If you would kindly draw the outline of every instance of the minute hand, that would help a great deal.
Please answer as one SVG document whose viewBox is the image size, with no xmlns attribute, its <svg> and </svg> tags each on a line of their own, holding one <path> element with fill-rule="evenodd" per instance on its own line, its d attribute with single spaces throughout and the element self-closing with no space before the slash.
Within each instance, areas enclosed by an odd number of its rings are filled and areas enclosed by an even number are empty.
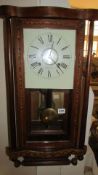
<svg viewBox="0 0 98 175">
<path fill-rule="evenodd" d="M 63 73 L 62 69 L 61 69 L 59 64 L 56 63 L 56 61 L 51 58 L 50 58 L 54 64 L 56 64 L 57 68 L 59 68 L 62 73 Z"/>
<path fill-rule="evenodd" d="M 51 46 L 49 56 L 51 56 L 51 53 L 53 48 L 54 42 L 53 42 Z"/>
</svg>

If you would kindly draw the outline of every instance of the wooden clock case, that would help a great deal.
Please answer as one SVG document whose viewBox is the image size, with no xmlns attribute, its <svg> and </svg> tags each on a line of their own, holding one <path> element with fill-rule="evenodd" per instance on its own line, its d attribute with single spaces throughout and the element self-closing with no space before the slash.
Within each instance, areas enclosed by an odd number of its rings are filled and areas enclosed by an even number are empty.
<svg viewBox="0 0 98 175">
<path fill-rule="evenodd" d="M 77 164 L 77 160 L 83 160 L 83 157 L 86 152 L 86 146 L 84 145 L 87 113 L 90 72 L 91 55 L 92 51 L 93 32 L 93 28 L 94 20 L 98 19 L 98 10 L 82 10 L 70 9 L 54 7 L 26 7 L 4 6 L 0 6 L 0 15 L 4 20 L 4 42 L 5 64 L 7 95 L 8 121 L 8 125 L 9 145 L 6 149 L 7 154 L 14 163 L 17 168 L 20 165 L 52 165 L 65 164 L 67 165 L 71 163 L 75 165 Z M 53 28 L 67 28 L 76 30 L 76 59 L 75 63 L 74 84 L 74 88 L 66 93 L 66 91 L 63 91 L 65 96 L 64 97 L 68 108 L 67 117 L 65 115 L 65 120 L 61 121 L 61 126 L 59 121 L 52 125 L 54 126 L 49 125 L 49 127 L 45 126 L 38 120 L 31 119 L 32 111 L 36 106 L 36 97 L 32 95 L 34 91 L 31 89 L 26 89 L 24 83 L 25 79 L 24 74 L 23 45 L 23 27 L 31 27 L 33 26 Z M 84 61 L 83 54 L 83 49 L 85 33 L 85 20 L 90 20 L 87 61 L 84 67 L 83 63 Z M 51 97 L 48 91 L 47 102 Z M 32 102 L 32 97 L 34 99 L 32 104 L 31 100 Z"/>
</svg>

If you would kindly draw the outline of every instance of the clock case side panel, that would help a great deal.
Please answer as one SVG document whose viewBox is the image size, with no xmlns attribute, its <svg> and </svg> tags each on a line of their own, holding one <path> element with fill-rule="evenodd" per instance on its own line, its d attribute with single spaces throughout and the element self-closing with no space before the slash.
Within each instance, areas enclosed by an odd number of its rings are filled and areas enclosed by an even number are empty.
<svg viewBox="0 0 98 175">
<path fill-rule="evenodd" d="M 13 45 L 12 47 L 13 53 L 13 65 L 14 69 L 15 87 L 15 92 L 14 92 L 15 97 L 16 115 L 16 124 L 17 142 L 17 149 L 21 149 L 24 146 L 26 138 L 27 128 L 26 114 L 25 111 L 26 111 L 25 96 L 24 73 L 24 60 L 22 59 L 23 57 L 23 48 L 22 41 L 20 36 L 21 30 L 19 26 L 17 26 L 22 24 L 17 23 L 17 19 L 16 22 L 14 18 L 11 18 L 11 28 L 13 37 L 12 41 Z"/>
<path fill-rule="evenodd" d="M 83 53 L 79 54 L 81 55 L 80 58 L 80 62 L 81 60 L 80 64 L 82 64 L 82 75 L 80 83 L 81 87 L 80 96 L 80 104 L 81 104 L 80 108 L 79 117 L 79 130 L 77 136 L 77 147 L 82 148 L 84 144 L 85 140 L 86 124 L 88 111 L 88 107 L 89 93 L 90 82 L 91 66 L 92 54 L 93 38 L 94 25 L 94 21 L 93 20 L 89 20 L 89 25 L 88 42 L 88 49 L 87 58 L 86 58 L 83 57 Z M 83 46 L 83 43 L 80 43 L 81 47 Z M 82 57 L 82 61 L 81 59 Z M 84 60 L 86 59 L 86 61 Z M 84 64 L 85 62 L 85 66 Z M 86 24 L 86 21 L 85 22 Z"/>
<path fill-rule="evenodd" d="M 93 40 L 94 24 L 94 20 L 89 20 L 89 27 L 88 42 L 88 49 L 87 58 L 83 58 L 86 59 L 87 59 L 85 65 L 85 67 L 83 71 L 83 74 L 85 78 L 85 82 L 84 97 L 83 104 L 82 117 L 80 131 L 80 137 L 79 141 L 80 139 L 79 144 L 81 148 L 85 140 L 85 134 L 86 127 L 86 123 L 88 112 L 88 108 L 89 92 L 90 84 L 91 70 L 92 56 Z M 85 129 L 83 129 L 84 127 Z M 84 61 L 85 63 L 85 60 Z"/>
<path fill-rule="evenodd" d="M 23 66 L 20 65 L 23 65 L 20 58 L 22 56 L 19 54 L 23 53 L 19 50 L 20 46 L 19 33 L 16 34 L 16 29 L 13 23 L 13 18 L 9 18 L 4 20 L 4 37 L 5 55 L 5 64 L 7 91 L 7 98 L 8 114 L 8 118 L 9 136 L 9 146 L 7 150 L 8 152 L 9 148 L 11 150 L 19 150 L 23 146 L 25 134 L 24 135 L 25 131 L 22 129 L 25 127 L 23 127 L 25 119 L 25 117 L 21 117 L 21 116 L 25 116 L 24 111 L 25 106 L 24 91 L 24 81 L 23 83 L 24 78 L 23 73 L 24 71 L 22 70 Z M 16 46 L 18 46 L 17 49 L 17 54 L 16 51 Z M 19 76 L 17 76 L 17 72 L 19 72 Z M 18 97 L 21 96 L 21 98 Z"/>
<path fill-rule="evenodd" d="M 14 95 L 15 89 L 14 73 L 13 58 L 13 53 L 12 46 L 13 42 L 12 40 L 11 25 L 10 20 L 11 19 L 8 18 L 4 19 L 3 23 L 4 33 L 4 49 L 5 63 L 5 67 L 6 83 L 7 99 L 7 111 L 8 127 L 8 131 L 9 143 L 9 147 L 12 149 L 16 149 L 17 143 L 16 143 L 17 138 L 16 129 L 16 115 L 15 98 L 15 93 Z"/>
<path fill-rule="evenodd" d="M 86 115 L 84 118 L 84 122 L 83 120 L 84 106 L 84 102 L 89 100 L 87 98 L 85 95 L 86 77 L 84 74 L 83 69 L 83 52 L 84 46 L 85 28 L 85 21 L 80 20 L 80 25 L 79 23 L 77 32 L 76 49 L 76 58 L 75 69 L 74 82 L 73 99 L 72 113 L 73 117 L 71 123 L 72 121 L 71 126 L 72 130 L 71 130 L 73 141 L 74 145 L 78 148 L 82 148 L 84 145 L 84 143 L 85 135 L 81 135 L 81 128 L 84 132 L 85 134 L 85 129 L 84 124 L 86 121 Z M 80 145 L 80 139 L 84 140 L 83 141 Z M 86 111 L 84 112 L 87 112 L 87 109 L 85 109 Z M 73 130 L 73 126 L 74 124 L 74 128 Z"/>
</svg>

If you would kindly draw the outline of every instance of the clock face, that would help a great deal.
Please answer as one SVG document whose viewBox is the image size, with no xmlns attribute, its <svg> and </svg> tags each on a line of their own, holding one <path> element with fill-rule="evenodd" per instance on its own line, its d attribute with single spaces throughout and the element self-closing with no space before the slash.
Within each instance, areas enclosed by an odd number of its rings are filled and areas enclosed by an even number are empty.
<svg viewBox="0 0 98 175">
<path fill-rule="evenodd" d="M 62 35 L 58 36 L 58 35 L 51 32 L 49 33 L 48 31 L 38 35 L 30 44 L 28 48 L 28 56 L 27 54 L 28 63 L 30 66 L 31 71 L 32 69 L 32 73 L 34 73 L 37 75 L 43 77 L 41 78 L 46 78 L 50 79 L 54 78 L 58 78 L 64 74 L 69 67 L 72 59 L 70 45 L 64 40 Z"/>
<path fill-rule="evenodd" d="M 68 89 L 72 89 L 73 87 L 74 70 L 75 56 L 75 30 L 70 30 L 42 29 L 24 29 L 24 52 L 25 72 L 25 84 L 26 88 L 51 88 L 64 89 L 64 88 Z M 65 83 L 67 80 L 67 85 L 63 85 L 65 80 Z"/>
</svg>

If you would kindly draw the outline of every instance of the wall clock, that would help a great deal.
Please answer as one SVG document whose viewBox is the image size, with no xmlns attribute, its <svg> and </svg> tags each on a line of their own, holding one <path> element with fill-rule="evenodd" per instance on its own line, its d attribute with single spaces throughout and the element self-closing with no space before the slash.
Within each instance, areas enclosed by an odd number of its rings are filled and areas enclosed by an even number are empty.
<svg viewBox="0 0 98 175">
<path fill-rule="evenodd" d="M 87 110 L 88 95 L 90 71 L 89 67 L 90 65 L 90 58 L 92 42 L 90 42 L 87 62 L 87 66 L 83 70 L 83 50 L 85 31 L 85 20 L 88 18 L 93 19 L 92 15 L 92 11 L 70 9 L 51 7 L 26 7 L 0 6 L 0 16 L 4 18 L 5 64 L 7 91 L 9 137 L 9 144 L 6 150 L 9 157 L 14 163 L 17 168 L 20 165 L 43 165 L 72 164 L 76 165 L 78 160 L 82 160 L 86 150 L 86 146 L 84 145 Z M 89 39 L 92 41 L 93 32 L 93 23 L 91 22 Z M 96 10 L 96 19 L 98 15 Z"/>
</svg>

